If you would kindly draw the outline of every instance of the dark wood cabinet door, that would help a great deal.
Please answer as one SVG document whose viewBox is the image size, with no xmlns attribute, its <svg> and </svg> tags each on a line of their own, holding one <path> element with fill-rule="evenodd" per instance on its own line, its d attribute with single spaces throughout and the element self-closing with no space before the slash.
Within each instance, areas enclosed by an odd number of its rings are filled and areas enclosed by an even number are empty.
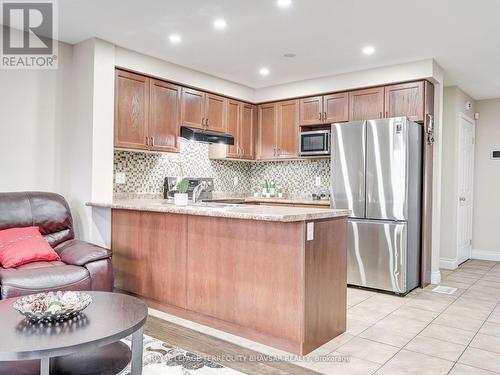
<svg viewBox="0 0 500 375">
<path fill-rule="evenodd" d="M 221 96 L 206 93 L 206 99 L 205 110 L 207 121 L 207 129 L 212 131 L 219 132 L 226 132 L 225 119 L 226 105 L 227 99 Z"/>
<path fill-rule="evenodd" d="M 301 126 L 310 125 L 320 124 L 324 121 L 322 120 L 324 111 L 323 106 L 323 96 L 317 96 L 315 97 L 311 97 L 300 99 L 300 111 L 299 109 L 300 118 L 299 122 Z"/>
<path fill-rule="evenodd" d="M 150 138 L 150 146 L 153 151 L 178 152 L 179 148 L 178 140 L 180 128 L 181 87 L 163 81 L 151 79 L 150 104 L 150 118 L 148 130 L 148 134 Z"/>
<path fill-rule="evenodd" d="M 349 92 L 349 121 L 362 120 L 379 119 L 384 117 L 384 87 L 373 88 L 353 91 Z"/>
<path fill-rule="evenodd" d="M 254 146 L 254 135 L 255 111 L 256 109 L 254 105 L 249 104 L 245 103 L 240 103 L 241 111 L 241 115 L 239 138 L 240 149 L 241 153 L 240 157 L 247 159 L 252 159 L 255 157 Z"/>
<path fill-rule="evenodd" d="M 147 136 L 149 105 L 149 89 L 150 79 L 141 75 L 119 70 L 115 70 L 115 112 L 114 135 L 114 146 L 117 147 L 137 149 L 147 149 Z"/>
<path fill-rule="evenodd" d="M 226 132 L 234 137 L 235 142 L 234 145 L 228 145 L 227 153 L 227 157 L 240 157 L 240 143 L 241 139 L 240 130 L 240 102 L 235 100 L 227 100 L 226 121 Z"/>
<path fill-rule="evenodd" d="M 277 145 L 276 141 L 277 137 L 277 105 L 273 103 L 259 105 L 258 111 L 259 115 L 258 126 L 258 153 L 257 155 L 259 159 L 273 159 L 277 157 Z"/>
<path fill-rule="evenodd" d="M 298 121 L 299 115 L 299 100 L 288 100 L 290 101 L 278 102 L 278 143 L 277 141 L 278 148 L 277 153 L 279 158 L 289 158 L 298 156 L 298 147 L 299 125 Z"/>
<path fill-rule="evenodd" d="M 348 111 L 349 107 L 348 92 L 338 93 L 328 95 L 323 96 L 323 122 L 328 124 L 338 122 L 344 122 L 348 121 L 349 117 L 349 113 Z"/>
<path fill-rule="evenodd" d="M 205 93 L 200 91 L 188 88 L 182 88 L 181 115 L 181 125 L 187 127 L 203 129 L 205 122 Z"/>
<path fill-rule="evenodd" d="M 394 117 L 407 116 L 411 121 L 420 122 L 424 121 L 424 81 L 419 82 L 407 83 L 388 86 L 385 87 L 385 117 L 389 118 Z"/>
</svg>

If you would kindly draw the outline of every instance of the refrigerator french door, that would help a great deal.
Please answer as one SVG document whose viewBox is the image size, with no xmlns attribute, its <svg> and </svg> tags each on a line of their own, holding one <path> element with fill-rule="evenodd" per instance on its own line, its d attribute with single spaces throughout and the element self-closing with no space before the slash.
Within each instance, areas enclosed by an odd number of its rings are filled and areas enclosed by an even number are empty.
<svg viewBox="0 0 500 375">
<path fill-rule="evenodd" d="M 386 119 L 332 124 L 332 207 L 352 210 L 348 222 L 348 284 L 405 294 L 419 285 L 422 158 L 422 144 L 423 130 L 421 125 L 412 122 L 405 118 Z"/>
</svg>

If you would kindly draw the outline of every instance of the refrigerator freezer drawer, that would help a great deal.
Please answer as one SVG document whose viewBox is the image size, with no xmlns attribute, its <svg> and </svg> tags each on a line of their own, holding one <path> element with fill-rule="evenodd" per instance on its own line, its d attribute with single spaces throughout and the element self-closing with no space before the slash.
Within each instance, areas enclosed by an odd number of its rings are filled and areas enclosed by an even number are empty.
<svg viewBox="0 0 500 375">
<path fill-rule="evenodd" d="M 353 220 L 348 222 L 348 284 L 401 293 L 407 293 L 406 276 L 407 250 L 407 222 L 399 222 L 364 220 Z"/>
</svg>

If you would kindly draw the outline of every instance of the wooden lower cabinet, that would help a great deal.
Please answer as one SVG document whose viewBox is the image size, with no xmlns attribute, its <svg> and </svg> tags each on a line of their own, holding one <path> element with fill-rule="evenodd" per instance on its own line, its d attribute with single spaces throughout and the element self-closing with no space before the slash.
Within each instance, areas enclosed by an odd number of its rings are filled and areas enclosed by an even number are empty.
<svg viewBox="0 0 500 375">
<path fill-rule="evenodd" d="M 187 215 L 165 215 L 161 213 L 124 210 L 112 210 L 112 232 L 113 266 L 115 274 L 115 287 L 150 299 L 163 301 L 169 304 L 183 308 L 186 308 L 186 265 L 187 245 L 185 241 L 174 241 L 173 238 L 185 238 L 187 229 Z"/>
<path fill-rule="evenodd" d="M 306 240 L 306 222 L 276 222 L 112 209 L 112 248 L 116 287 L 142 297 L 151 307 L 300 355 L 306 354 L 344 332 L 346 328 L 347 259 L 346 244 L 347 221 L 345 217 L 314 221 L 314 240 Z"/>
</svg>

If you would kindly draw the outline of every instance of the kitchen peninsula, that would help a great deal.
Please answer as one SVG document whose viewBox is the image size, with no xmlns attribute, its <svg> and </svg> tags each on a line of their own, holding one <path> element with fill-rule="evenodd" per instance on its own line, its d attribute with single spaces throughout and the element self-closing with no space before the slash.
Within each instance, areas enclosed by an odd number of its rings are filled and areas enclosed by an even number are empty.
<svg viewBox="0 0 500 375">
<path fill-rule="evenodd" d="M 165 200 L 139 199 L 135 200 L 115 200 L 111 203 L 88 203 L 92 206 L 112 208 L 112 240 L 113 262 L 117 288 L 141 296 L 151 307 L 300 355 L 306 354 L 344 332 L 346 328 L 346 219 L 349 211 L 320 208 L 211 203 L 176 206 Z"/>
</svg>

